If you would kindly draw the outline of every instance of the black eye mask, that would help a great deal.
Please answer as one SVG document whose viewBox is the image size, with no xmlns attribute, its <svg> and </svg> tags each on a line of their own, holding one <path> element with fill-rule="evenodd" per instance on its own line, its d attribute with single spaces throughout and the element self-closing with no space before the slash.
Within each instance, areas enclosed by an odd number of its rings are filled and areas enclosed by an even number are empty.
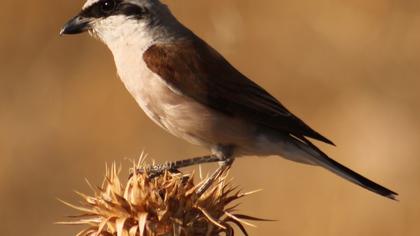
<svg viewBox="0 0 420 236">
<path fill-rule="evenodd" d="M 122 0 L 100 0 L 82 11 L 79 15 L 83 17 L 92 18 L 105 18 L 114 15 L 123 15 L 137 19 L 140 19 L 144 17 L 144 15 L 148 13 L 147 9 L 144 8 L 132 3 L 126 3 Z"/>
</svg>

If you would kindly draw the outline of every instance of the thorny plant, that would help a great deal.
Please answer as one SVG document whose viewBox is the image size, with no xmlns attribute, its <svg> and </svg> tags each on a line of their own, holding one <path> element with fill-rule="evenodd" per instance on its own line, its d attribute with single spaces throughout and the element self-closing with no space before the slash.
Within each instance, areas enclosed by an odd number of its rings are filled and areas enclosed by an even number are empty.
<svg viewBox="0 0 420 236">
<path fill-rule="evenodd" d="M 152 178 L 146 173 L 136 173 L 135 170 L 124 187 L 121 182 L 119 176 L 121 169 L 114 164 L 109 168 L 107 168 L 106 173 L 102 186 L 95 188 L 87 181 L 94 192 L 92 196 L 76 192 L 82 199 L 80 207 L 63 201 L 63 203 L 81 212 L 80 216 L 72 216 L 69 222 L 58 222 L 59 224 L 76 225 L 83 225 L 88 226 L 76 235 L 79 236 L 182 236 L 201 235 L 205 236 L 228 235 L 234 235 L 234 226 L 240 229 L 244 235 L 248 235 L 244 225 L 254 226 L 245 220 L 264 221 L 261 219 L 236 213 L 237 201 L 243 197 L 256 192 L 242 193 L 232 186 L 231 181 L 227 179 L 227 172 L 216 179 L 204 193 L 198 195 L 196 191 L 204 183 L 206 179 L 197 184 L 194 183 L 194 174 L 187 175 L 180 173 L 165 172 L 161 175 Z M 145 167 L 141 158 L 138 164 L 134 164 L 135 169 Z"/>
</svg>

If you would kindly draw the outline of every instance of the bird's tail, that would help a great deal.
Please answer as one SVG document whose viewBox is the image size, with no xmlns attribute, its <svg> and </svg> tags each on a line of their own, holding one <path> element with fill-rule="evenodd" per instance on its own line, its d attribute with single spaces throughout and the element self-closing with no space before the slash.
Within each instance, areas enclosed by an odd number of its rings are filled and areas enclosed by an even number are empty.
<svg viewBox="0 0 420 236">
<path fill-rule="evenodd" d="M 378 184 L 361 175 L 341 164 L 337 162 L 329 157 L 317 147 L 308 140 L 304 138 L 303 139 L 304 142 L 295 139 L 294 143 L 298 148 L 306 153 L 311 158 L 310 162 L 323 167 L 351 182 L 371 191 L 378 194 L 397 201 L 396 197 L 398 194 L 385 187 Z"/>
</svg>

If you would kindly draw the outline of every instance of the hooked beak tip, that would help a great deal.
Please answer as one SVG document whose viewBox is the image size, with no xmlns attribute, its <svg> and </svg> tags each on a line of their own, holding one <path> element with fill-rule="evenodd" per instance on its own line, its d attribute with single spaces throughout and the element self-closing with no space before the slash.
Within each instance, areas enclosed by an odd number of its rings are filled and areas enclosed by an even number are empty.
<svg viewBox="0 0 420 236">
<path fill-rule="evenodd" d="M 59 33 L 59 36 L 63 36 L 65 32 L 65 28 L 62 28 Z"/>
</svg>

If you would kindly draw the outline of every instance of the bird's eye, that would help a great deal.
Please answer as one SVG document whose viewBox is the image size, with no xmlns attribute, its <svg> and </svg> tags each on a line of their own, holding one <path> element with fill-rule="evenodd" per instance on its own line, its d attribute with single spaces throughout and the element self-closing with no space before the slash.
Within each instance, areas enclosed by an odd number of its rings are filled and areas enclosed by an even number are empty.
<svg viewBox="0 0 420 236">
<path fill-rule="evenodd" d="M 105 0 L 104 2 L 103 0 L 100 6 L 100 9 L 103 14 L 109 14 L 113 12 L 115 10 L 116 6 L 117 5 L 115 0 Z"/>
</svg>

